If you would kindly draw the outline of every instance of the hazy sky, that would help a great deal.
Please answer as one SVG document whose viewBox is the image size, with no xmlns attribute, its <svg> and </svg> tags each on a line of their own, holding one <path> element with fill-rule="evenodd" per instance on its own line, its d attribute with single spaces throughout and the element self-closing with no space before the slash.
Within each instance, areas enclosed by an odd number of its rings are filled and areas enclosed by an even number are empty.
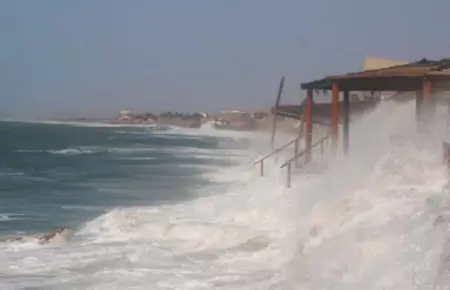
<svg viewBox="0 0 450 290">
<path fill-rule="evenodd" d="M 0 117 L 30 117 L 67 114 L 73 115 L 113 114 L 123 107 L 138 111 L 152 111 L 177 110 L 182 111 L 205 110 L 240 107 L 267 107 L 273 104 L 280 76 L 287 75 L 284 103 L 300 102 L 299 83 L 329 74 L 361 69 L 365 55 L 415 61 L 423 57 L 436 58 L 450 57 L 450 1 L 444 0 L 173 0 L 1 0 L 0 6 Z"/>
</svg>

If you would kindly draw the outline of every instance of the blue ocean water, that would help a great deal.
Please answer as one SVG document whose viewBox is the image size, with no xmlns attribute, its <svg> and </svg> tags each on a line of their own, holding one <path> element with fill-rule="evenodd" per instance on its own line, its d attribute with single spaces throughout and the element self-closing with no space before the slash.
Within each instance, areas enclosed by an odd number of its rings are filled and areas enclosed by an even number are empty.
<svg viewBox="0 0 450 290">
<path fill-rule="evenodd" d="M 198 137 L 179 134 L 162 134 L 172 128 L 144 127 L 112 127 L 74 126 L 62 124 L 52 124 L 5 122 L 0 124 L 0 134 L 2 138 L 0 145 L 0 235 L 15 233 L 29 233 L 46 231 L 59 227 L 74 228 L 94 217 L 116 206 L 125 206 L 148 205 L 177 201 L 198 197 L 198 192 L 192 192 L 194 188 L 206 186 L 210 181 L 200 177 L 207 167 L 226 166 L 233 164 L 231 160 L 212 158 L 199 158 L 198 154 L 182 153 L 191 151 L 212 150 L 245 146 L 245 142 L 237 143 L 229 139 L 209 136 Z"/>
<path fill-rule="evenodd" d="M 256 157 L 269 149 L 267 136 L 254 133 L 219 131 L 207 126 L 200 129 L 185 129 L 168 127 L 122 126 L 80 123 L 65 124 L 52 123 L 0 122 L 0 165 L 0 261 L 0 289 L 207 289 L 216 288 L 233 289 L 248 288 L 260 289 L 286 283 L 281 265 L 287 262 L 287 255 L 276 256 L 285 238 L 291 231 L 294 219 L 288 218 L 289 198 L 281 202 L 284 179 L 276 174 L 274 179 L 260 179 L 258 170 L 251 165 Z M 48 232 L 60 227 L 69 228 L 69 238 L 42 245 L 31 236 Z M 10 240 L 18 236 L 26 238 L 20 241 Z"/>
<path fill-rule="evenodd" d="M 442 159 L 442 142 L 449 134 L 449 128 L 435 123 L 429 132 L 417 132 L 414 101 L 396 106 L 387 102 L 351 126 L 351 155 L 313 153 L 313 160 L 318 166 L 295 168 L 291 189 L 285 189 L 286 174 L 279 165 L 294 152 L 290 149 L 284 154 L 266 161 L 264 178 L 251 163 L 270 150 L 267 135 L 248 132 L 217 131 L 211 128 L 189 129 L 71 124 L 0 123 L 0 268 L 0 289 L 219 289 L 223 290 L 298 289 L 447 289 L 449 284 L 449 242 L 450 200 L 448 196 L 448 171 Z M 32 238 L 15 241 L 8 238 L 46 232 L 60 226 L 70 228 L 69 236 L 44 245 Z M 401 136 L 401 144 L 392 141 L 392 136 Z M 437 115 L 436 120 L 447 118 L 446 107 L 444 116 Z"/>
</svg>

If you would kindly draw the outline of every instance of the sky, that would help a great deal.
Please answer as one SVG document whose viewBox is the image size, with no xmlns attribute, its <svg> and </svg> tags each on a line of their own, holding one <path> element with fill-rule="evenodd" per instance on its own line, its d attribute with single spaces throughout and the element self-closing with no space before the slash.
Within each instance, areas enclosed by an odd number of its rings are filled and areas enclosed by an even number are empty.
<svg viewBox="0 0 450 290">
<path fill-rule="evenodd" d="M 301 83 L 331 74 L 361 70 L 366 55 L 408 61 L 413 61 L 423 58 L 438 59 L 450 56 L 450 0 L 192 0 L 39 0 L 2 0 L 0 4 L 0 118 L 31 118 L 57 116 L 83 117 L 102 116 L 114 116 L 122 109 L 130 109 L 136 112 L 193 111 L 213 111 L 236 108 L 251 109 L 268 108 L 274 104 L 278 84 L 281 76 L 286 75 L 286 84 L 281 103 L 299 103 L 305 94 L 299 89 Z"/>
</svg>

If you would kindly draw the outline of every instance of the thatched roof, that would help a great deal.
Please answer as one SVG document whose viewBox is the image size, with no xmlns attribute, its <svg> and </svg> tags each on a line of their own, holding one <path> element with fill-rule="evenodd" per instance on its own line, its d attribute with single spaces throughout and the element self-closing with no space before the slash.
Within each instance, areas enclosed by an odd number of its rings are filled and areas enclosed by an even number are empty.
<svg viewBox="0 0 450 290">
<path fill-rule="evenodd" d="M 341 90 L 360 91 L 408 91 L 421 89 L 422 83 L 422 79 L 425 77 L 436 79 L 440 86 L 445 89 L 450 89 L 450 59 L 446 58 L 439 61 L 432 61 L 424 59 L 411 63 L 384 68 L 344 74 L 325 77 L 325 78 L 301 84 L 302 89 L 325 90 L 331 90 L 332 84 L 336 82 Z"/>
</svg>

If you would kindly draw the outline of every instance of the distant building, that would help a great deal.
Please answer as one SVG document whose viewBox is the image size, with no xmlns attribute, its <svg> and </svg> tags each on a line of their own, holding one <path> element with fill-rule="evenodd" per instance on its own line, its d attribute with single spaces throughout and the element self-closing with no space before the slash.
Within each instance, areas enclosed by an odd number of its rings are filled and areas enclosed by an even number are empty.
<svg viewBox="0 0 450 290">
<path fill-rule="evenodd" d="M 122 120 L 128 120 L 132 119 L 132 114 L 130 110 L 123 110 L 120 112 L 120 116 L 119 119 Z"/>
<path fill-rule="evenodd" d="M 200 115 L 203 119 L 205 119 L 209 117 L 209 115 L 207 113 L 203 112 L 197 112 L 196 114 Z"/>
<path fill-rule="evenodd" d="M 394 60 L 381 58 L 375 57 L 366 57 L 364 63 L 363 71 L 381 69 L 390 67 L 402 65 L 405 65 L 409 62 Z"/>
<path fill-rule="evenodd" d="M 377 70 L 395 66 L 399 66 L 408 64 L 408 62 L 396 60 L 382 58 L 376 57 L 366 57 L 364 61 L 363 68 L 364 71 L 373 70 Z M 377 100 L 384 100 L 388 99 L 393 96 L 396 92 L 378 92 L 370 93 L 365 92 L 363 93 L 358 93 L 360 100 L 368 100 L 372 99 Z"/>
<path fill-rule="evenodd" d="M 244 111 L 238 110 L 222 110 L 224 111 L 220 111 L 220 114 L 226 115 L 231 114 L 229 115 L 234 114 L 248 114 Z"/>
</svg>

